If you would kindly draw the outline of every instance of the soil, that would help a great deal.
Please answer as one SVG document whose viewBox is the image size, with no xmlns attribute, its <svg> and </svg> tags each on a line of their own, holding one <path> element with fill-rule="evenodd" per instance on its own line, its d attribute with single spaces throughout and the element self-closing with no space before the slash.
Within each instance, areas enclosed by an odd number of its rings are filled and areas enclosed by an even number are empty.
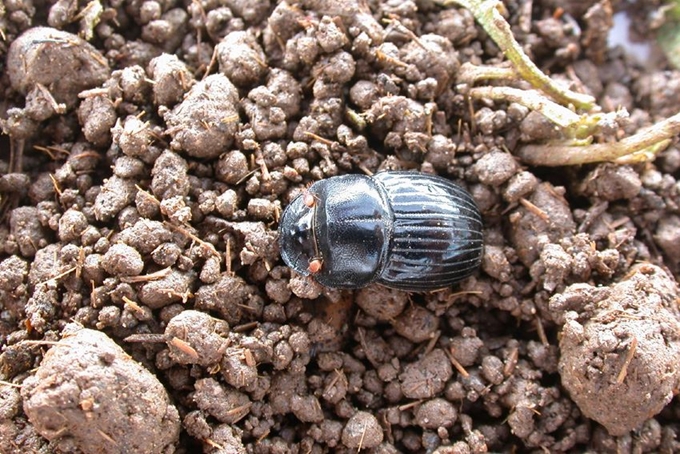
<svg viewBox="0 0 680 454">
<path fill-rule="evenodd" d="M 0 453 L 209 453 L 434 452 L 456 454 L 487 452 L 680 452 L 680 316 L 678 307 L 680 260 L 680 151 L 676 139 L 651 162 L 554 168 L 527 166 L 512 153 L 520 146 L 554 140 L 560 133 L 544 116 L 514 102 L 471 100 L 457 78 L 462 64 L 502 65 L 506 59 L 467 10 L 426 0 L 222 0 L 111 0 L 90 2 L 19 0 L 0 3 L 0 123 L 5 133 L 0 140 Z M 482 210 L 486 243 L 481 270 L 458 285 L 437 292 L 409 294 L 375 285 L 356 291 L 327 289 L 287 268 L 280 259 L 277 228 L 281 210 L 313 181 L 345 173 L 370 173 L 396 169 L 438 173 L 468 188 Z M 514 35 L 533 61 L 554 79 L 595 97 L 604 113 L 626 108 L 631 117 L 614 128 L 609 141 L 627 136 L 676 113 L 680 102 L 680 74 L 661 59 L 647 65 L 606 44 L 613 14 L 628 7 L 635 33 L 651 39 L 659 1 L 504 1 Z M 521 80 L 483 82 L 528 89 Z"/>
</svg>

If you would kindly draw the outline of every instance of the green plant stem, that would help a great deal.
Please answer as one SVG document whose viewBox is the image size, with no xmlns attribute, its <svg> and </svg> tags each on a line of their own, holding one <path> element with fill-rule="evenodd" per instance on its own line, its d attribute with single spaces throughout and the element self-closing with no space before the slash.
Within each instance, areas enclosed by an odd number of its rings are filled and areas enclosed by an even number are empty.
<svg viewBox="0 0 680 454">
<path fill-rule="evenodd" d="M 456 84 L 466 84 L 472 87 L 477 82 L 481 80 L 512 80 L 516 78 L 517 74 L 514 68 L 510 67 L 484 66 L 475 65 L 469 62 L 466 62 L 461 65 L 456 78 Z"/>
<path fill-rule="evenodd" d="M 671 139 L 680 133 L 680 112 L 634 135 L 613 143 L 602 143 L 583 146 L 574 146 L 551 144 L 537 145 L 533 144 L 522 146 L 517 153 L 524 163 L 531 165 L 552 166 L 576 165 L 604 161 L 615 161 L 633 154 L 642 152 L 648 149 L 653 149 L 656 153 L 669 144 Z"/>
<path fill-rule="evenodd" d="M 497 101 L 515 102 L 542 114 L 555 124 L 563 128 L 569 128 L 581 121 L 581 116 L 541 95 L 537 92 L 533 90 L 524 90 L 510 87 L 498 86 L 486 86 L 482 87 L 476 87 L 469 90 L 469 96 L 474 99 L 491 99 Z"/>
<path fill-rule="evenodd" d="M 578 108 L 589 110 L 595 105 L 595 100 L 592 96 L 571 91 L 560 86 L 543 72 L 528 58 L 519 44 L 515 39 L 508 23 L 499 12 L 499 8 L 505 8 L 499 0 L 443 0 L 441 3 L 445 6 L 455 4 L 469 10 L 484 29 L 513 64 L 519 75 L 538 89 L 542 90 L 560 103 L 567 105 L 572 104 Z"/>
</svg>

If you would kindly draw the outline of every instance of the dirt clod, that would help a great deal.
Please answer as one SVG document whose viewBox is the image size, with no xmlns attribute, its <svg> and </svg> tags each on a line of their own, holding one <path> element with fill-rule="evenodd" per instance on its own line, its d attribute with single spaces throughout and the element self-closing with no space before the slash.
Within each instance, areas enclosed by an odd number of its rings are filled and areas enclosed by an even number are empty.
<svg viewBox="0 0 680 454">
<path fill-rule="evenodd" d="M 181 103 L 165 114 L 165 119 L 172 137 L 172 149 L 180 150 L 193 157 L 200 158 L 214 158 L 231 146 L 238 127 L 238 114 L 236 108 L 239 99 L 237 90 L 228 78 L 220 74 L 215 74 L 196 84 L 186 95 Z M 202 94 L 207 91 L 212 94 L 208 98 Z"/>
<path fill-rule="evenodd" d="M 139 274 L 143 271 L 144 263 L 141 256 L 137 250 L 124 244 L 116 244 L 111 247 L 102 258 L 102 266 L 106 272 L 113 275 L 134 276 Z"/>
<path fill-rule="evenodd" d="M 205 367 L 209 367 L 219 363 L 228 346 L 227 336 L 229 328 L 225 322 L 213 318 L 202 312 L 188 310 L 182 312 L 170 320 L 165 330 L 170 357 L 180 364 L 198 364 Z"/>
<path fill-rule="evenodd" d="M 383 441 L 383 432 L 375 416 L 367 412 L 358 412 L 349 419 L 342 432 L 342 442 L 347 447 L 353 449 L 375 448 Z"/>
<path fill-rule="evenodd" d="M 24 382 L 21 393 L 24 403 L 24 410 L 40 434 L 55 443 L 62 452 L 81 451 L 85 453 L 99 453 L 137 452 L 162 453 L 175 444 L 179 436 L 179 417 L 176 409 L 171 403 L 164 388 L 150 372 L 129 357 L 125 352 L 103 333 L 73 326 L 65 332 L 66 336 L 48 351 L 35 375 Z"/>
<path fill-rule="evenodd" d="M 13 88 L 23 94 L 44 90 L 48 91 L 45 95 L 53 98 L 56 103 L 63 103 L 72 108 L 76 103 L 80 92 L 100 85 L 110 76 L 110 69 L 108 63 L 101 53 L 88 43 L 76 35 L 52 28 L 44 27 L 35 27 L 28 30 L 12 42 L 7 55 L 7 72 Z"/>
<path fill-rule="evenodd" d="M 254 36 L 247 32 L 243 31 L 235 31 L 228 34 L 220 43 L 216 48 L 217 58 L 219 62 L 221 72 L 227 76 L 229 80 L 239 87 L 244 87 L 249 86 L 256 82 L 265 74 L 267 66 L 266 58 L 264 53 Z"/>
<path fill-rule="evenodd" d="M 194 81 L 193 75 L 184 63 L 175 56 L 163 53 L 161 56 L 152 59 L 149 65 L 149 74 L 154 81 L 153 88 L 154 101 L 157 106 L 166 106 L 171 107 L 181 101 L 183 96 Z M 146 2 L 152 4 L 155 2 Z"/>
<path fill-rule="evenodd" d="M 251 403 L 248 396 L 228 386 L 223 386 L 217 381 L 211 378 L 196 380 L 195 387 L 195 392 L 193 398 L 199 408 L 223 423 L 232 424 L 246 416 L 250 411 Z"/>
<path fill-rule="evenodd" d="M 406 294 L 402 292 L 396 291 L 377 285 L 373 285 L 360 290 L 356 296 L 356 301 L 363 311 L 380 321 L 384 321 L 393 320 L 402 313 L 408 303 L 408 299 Z"/>
<path fill-rule="evenodd" d="M 457 416 L 457 410 L 451 403 L 444 399 L 436 398 L 426 402 L 418 408 L 415 415 L 416 423 L 426 429 L 436 429 L 440 427 L 450 427 L 455 423 Z"/>
<path fill-rule="evenodd" d="M 608 288 L 598 288 L 582 285 L 573 285 L 551 299 L 551 305 L 564 313 L 565 320 L 560 345 L 561 355 L 559 365 L 562 382 L 583 413 L 604 425 L 611 435 L 622 435 L 638 427 L 646 420 L 660 411 L 671 400 L 680 380 L 680 336 L 680 314 L 675 303 L 677 296 L 677 286 L 662 269 L 651 265 L 640 265 L 633 270 L 630 276 Z"/>
<path fill-rule="evenodd" d="M 399 377 L 402 392 L 404 396 L 410 399 L 421 399 L 432 398 L 438 393 L 442 391 L 446 383 L 451 377 L 453 373 L 452 366 L 443 350 L 436 349 L 417 362 L 412 363 L 406 366 L 403 373 Z"/>
<path fill-rule="evenodd" d="M 38 247 L 44 246 L 45 240 L 45 233 L 38 216 L 38 210 L 33 207 L 20 207 L 13 211 L 10 220 L 10 231 L 16 242 L 23 257 L 32 257 L 36 252 Z"/>
</svg>

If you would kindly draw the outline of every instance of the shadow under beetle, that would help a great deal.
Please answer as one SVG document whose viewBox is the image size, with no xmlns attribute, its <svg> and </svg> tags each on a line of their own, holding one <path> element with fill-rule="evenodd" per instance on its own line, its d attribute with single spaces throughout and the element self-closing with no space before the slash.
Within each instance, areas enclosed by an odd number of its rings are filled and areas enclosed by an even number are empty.
<svg viewBox="0 0 680 454">
<path fill-rule="evenodd" d="M 480 212 L 470 194 L 462 188 L 441 177 L 413 172 L 389 171 L 370 176 L 360 175 L 337 176 L 316 182 L 306 192 L 295 199 L 284 211 L 279 226 L 281 253 L 284 262 L 298 273 L 312 276 L 322 285 L 334 288 L 360 288 L 374 282 L 393 288 L 410 291 L 425 291 L 445 287 L 472 274 L 480 264 L 483 248 L 482 222 Z"/>
</svg>

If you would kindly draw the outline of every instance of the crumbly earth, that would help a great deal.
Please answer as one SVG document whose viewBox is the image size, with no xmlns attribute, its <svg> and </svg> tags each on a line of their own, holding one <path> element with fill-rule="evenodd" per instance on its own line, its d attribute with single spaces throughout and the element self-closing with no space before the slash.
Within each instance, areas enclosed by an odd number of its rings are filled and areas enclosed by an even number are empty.
<svg viewBox="0 0 680 454">
<path fill-rule="evenodd" d="M 680 326 L 676 283 L 661 269 L 651 264 L 637 265 L 625 279 L 609 287 L 598 288 L 585 284 L 574 284 L 551 298 L 550 304 L 555 313 L 562 313 L 565 320 L 560 341 L 560 355 L 559 370 L 563 385 L 585 415 L 601 423 L 612 435 L 624 435 L 632 428 L 639 428 L 650 416 L 658 413 L 672 398 L 680 383 Z M 613 407 L 625 408 L 627 412 L 612 412 L 607 410 Z"/>
<path fill-rule="evenodd" d="M 155 376 L 131 358 L 103 332 L 68 325 L 62 333 L 64 338 L 53 346 L 45 355 L 36 373 L 22 383 L 21 393 L 24 411 L 37 432 L 54 443 L 55 449 L 67 452 L 97 452 L 108 453 L 131 452 L 162 453 L 171 450 L 178 437 L 180 422 L 176 407 L 170 403 L 167 392 Z"/>
<path fill-rule="evenodd" d="M 0 3 L 0 284 L 0 453 L 129 453 L 438 452 L 443 453 L 524 452 L 680 453 L 680 407 L 673 397 L 680 385 L 678 288 L 680 265 L 680 150 L 675 140 L 651 162 L 606 163 L 554 169 L 528 166 L 516 157 L 518 148 L 557 139 L 560 131 L 539 113 L 512 101 L 471 100 L 461 74 L 470 65 L 505 65 L 507 59 L 466 9 L 427 0 L 141 0 L 70 1 L 17 0 Z M 374 285 L 355 291 L 327 289 L 287 268 L 280 259 L 277 230 L 280 211 L 312 182 L 335 175 L 396 169 L 436 173 L 467 187 L 483 212 L 486 247 L 479 272 L 455 286 L 433 293 L 409 294 Z M 540 69 L 577 92 L 592 94 L 604 113 L 626 108 L 630 118 L 612 126 L 602 141 L 620 139 L 676 113 L 680 102 L 680 73 L 662 60 L 644 65 L 606 44 L 613 13 L 628 9 L 635 32 L 653 40 L 661 1 L 504 0 L 513 35 Z M 478 81 L 473 84 L 528 88 L 521 80 Z"/>
</svg>

